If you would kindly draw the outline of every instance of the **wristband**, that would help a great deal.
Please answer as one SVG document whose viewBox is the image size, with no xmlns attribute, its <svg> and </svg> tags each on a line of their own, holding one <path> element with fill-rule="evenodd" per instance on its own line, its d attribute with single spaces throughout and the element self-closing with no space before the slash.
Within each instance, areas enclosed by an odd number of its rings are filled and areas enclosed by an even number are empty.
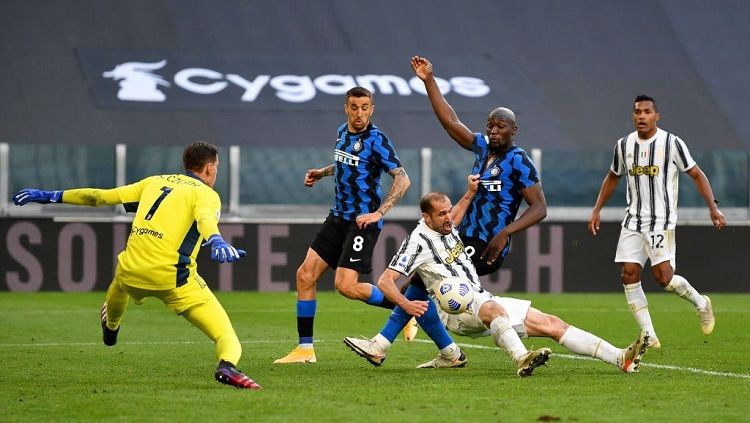
<svg viewBox="0 0 750 423">
<path fill-rule="evenodd" d="M 385 217 L 384 216 L 384 213 L 382 211 L 378 210 L 375 211 L 381 214 L 381 218 Z"/>
</svg>

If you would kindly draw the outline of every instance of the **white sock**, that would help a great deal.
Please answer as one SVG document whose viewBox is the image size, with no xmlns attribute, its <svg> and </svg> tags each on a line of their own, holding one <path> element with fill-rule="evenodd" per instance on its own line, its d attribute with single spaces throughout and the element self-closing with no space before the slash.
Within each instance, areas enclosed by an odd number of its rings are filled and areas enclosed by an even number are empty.
<svg viewBox="0 0 750 423">
<path fill-rule="evenodd" d="M 379 346 L 383 353 L 386 353 L 390 348 L 392 344 L 388 339 L 383 336 L 383 335 L 379 333 L 374 337 L 371 339 Z"/>
<path fill-rule="evenodd" d="M 669 292 L 673 292 L 679 296 L 689 301 L 694 305 L 696 309 L 702 309 L 706 307 L 707 303 L 704 297 L 699 294 L 684 277 L 674 274 L 672 279 L 669 284 L 664 289 Z"/>
<path fill-rule="evenodd" d="M 605 362 L 619 367 L 618 359 L 622 353 L 621 349 L 615 347 L 611 344 L 595 335 L 570 325 L 558 343 L 572 352 L 582 355 L 586 355 L 597 358 Z"/>
<path fill-rule="evenodd" d="M 507 316 L 499 316 L 492 321 L 490 325 L 490 333 L 496 345 L 504 350 L 512 357 L 514 361 L 518 362 L 528 351 L 520 339 L 518 335 L 509 323 Z"/>
<path fill-rule="evenodd" d="M 627 285 L 623 285 L 627 302 L 634 317 L 642 331 L 648 331 L 653 338 L 656 338 L 656 333 L 654 329 L 648 308 L 648 303 L 640 281 L 638 283 Z"/>
<path fill-rule="evenodd" d="M 453 359 L 457 359 L 460 355 L 460 349 L 455 342 L 453 342 L 444 348 L 440 350 L 440 355 L 446 358 Z"/>
</svg>

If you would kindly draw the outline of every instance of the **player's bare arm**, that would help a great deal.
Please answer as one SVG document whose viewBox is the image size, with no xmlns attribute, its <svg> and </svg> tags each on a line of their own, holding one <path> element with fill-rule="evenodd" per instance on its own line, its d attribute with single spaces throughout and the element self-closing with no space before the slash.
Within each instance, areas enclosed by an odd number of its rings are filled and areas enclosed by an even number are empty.
<svg viewBox="0 0 750 423">
<path fill-rule="evenodd" d="M 692 179 L 695 184 L 698 191 L 708 206 L 711 220 L 715 228 L 719 230 L 726 226 L 726 219 L 723 213 L 719 209 L 712 190 L 710 183 L 704 173 L 697 164 L 686 172 Z"/>
<path fill-rule="evenodd" d="M 540 183 L 535 184 L 522 190 L 523 197 L 529 207 L 521 214 L 519 218 L 512 222 L 500 231 L 490 242 L 485 250 L 482 254 L 481 258 L 491 264 L 495 261 L 507 244 L 509 235 L 522 231 L 544 219 L 547 214 L 547 209 L 546 200 Z"/>
<path fill-rule="evenodd" d="M 470 203 L 476 194 L 478 189 L 480 176 L 478 175 L 469 175 L 467 179 L 467 190 L 459 201 L 453 205 L 451 212 L 451 216 L 454 226 L 457 226 L 463 219 Z"/>
<path fill-rule="evenodd" d="M 588 222 L 588 229 L 595 237 L 600 227 L 600 212 L 615 190 L 619 181 L 619 176 L 615 174 L 610 170 L 605 177 L 602 183 L 599 193 Z"/>
<path fill-rule="evenodd" d="M 423 57 L 415 56 L 411 60 L 411 66 L 415 73 L 424 83 L 431 105 L 436 116 L 448 134 L 452 138 L 461 146 L 466 149 L 470 149 L 474 139 L 474 135 L 459 119 L 453 108 L 446 100 L 442 94 L 433 75 L 433 67 L 429 60 Z"/>
<path fill-rule="evenodd" d="M 333 176 L 335 169 L 333 163 L 323 168 L 317 169 L 310 169 L 306 172 L 304 184 L 308 187 L 313 187 L 315 183 L 322 178 L 326 176 Z"/>
<path fill-rule="evenodd" d="M 427 301 L 413 300 L 413 301 L 406 298 L 401 292 L 397 286 L 396 281 L 401 277 L 401 273 L 389 268 L 385 270 L 379 279 L 377 285 L 387 299 L 399 306 L 411 316 L 420 317 L 427 311 L 428 305 Z"/>
<path fill-rule="evenodd" d="M 366 227 L 370 224 L 376 223 L 386 215 L 400 200 L 410 186 L 410 180 L 407 173 L 403 167 L 399 167 L 388 172 L 394 179 L 388 193 L 379 208 L 374 212 L 361 215 L 357 217 L 357 224 L 360 229 Z"/>
</svg>

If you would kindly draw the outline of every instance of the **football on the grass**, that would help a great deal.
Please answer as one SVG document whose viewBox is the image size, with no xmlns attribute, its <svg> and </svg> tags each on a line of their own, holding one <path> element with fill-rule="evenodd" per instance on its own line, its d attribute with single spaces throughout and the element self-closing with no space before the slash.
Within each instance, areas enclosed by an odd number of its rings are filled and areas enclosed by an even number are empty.
<svg viewBox="0 0 750 423">
<path fill-rule="evenodd" d="M 450 277 L 444 279 L 439 283 L 434 292 L 435 298 L 440 308 L 446 312 L 452 314 L 461 314 L 467 309 L 473 300 L 473 291 L 469 283 L 464 279 L 456 277 Z"/>
</svg>

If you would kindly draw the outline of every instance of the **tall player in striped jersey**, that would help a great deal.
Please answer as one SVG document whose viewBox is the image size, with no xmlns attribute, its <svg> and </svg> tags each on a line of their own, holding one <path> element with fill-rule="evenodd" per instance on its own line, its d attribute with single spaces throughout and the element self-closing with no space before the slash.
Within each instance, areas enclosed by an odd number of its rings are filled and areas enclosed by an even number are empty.
<svg viewBox="0 0 750 423">
<path fill-rule="evenodd" d="M 648 302 L 641 285 L 641 272 L 647 260 L 651 261 L 651 271 L 655 280 L 669 292 L 673 292 L 691 303 L 698 312 L 702 332 L 707 335 L 714 330 L 715 320 L 710 297 L 700 294 L 684 277 L 674 274 L 676 244 L 674 231 L 677 220 L 677 204 L 679 173 L 684 171 L 692 179 L 709 209 L 710 218 L 716 229 L 722 229 L 726 224 L 725 217 L 719 208 L 708 179 L 693 159 L 684 141 L 677 136 L 657 127 L 660 118 L 655 99 L 645 95 L 635 97 L 632 112 L 635 131 L 618 140 L 614 149 L 613 160 L 602 185 L 588 222 L 589 231 L 595 236 L 600 227 L 600 211 L 614 192 L 621 176 L 625 175 L 627 183 L 627 206 L 616 251 L 615 261 L 622 264 L 621 278 L 629 307 L 640 327 L 652 334 L 651 347 L 659 348 L 661 344 L 656 334 L 648 309 Z"/>
<path fill-rule="evenodd" d="M 468 191 L 453 208 L 448 197 L 441 193 L 430 193 L 423 197 L 420 203 L 423 219 L 405 240 L 379 280 L 378 285 L 389 299 L 398 305 L 381 332 L 371 339 L 345 338 L 344 342 L 356 353 L 376 366 L 381 365 L 398 332 L 393 330 L 392 322 L 402 320 L 399 314 L 400 309 L 423 320 L 439 312 L 441 319 L 452 332 L 473 337 L 488 335 L 492 337 L 496 345 L 506 351 L 516 363 L 518 376 L 529 376 L 535 368 L 545 363 L 552 352 L 548 347 L 529 352 L 519 337 L 550 337 L 575 353 L 590 355 L 630 373 L 637 371 L 648 340 L 648 333 L 641 333 L 636 341 L 625 349 L 620 349 L 592 334 L 567 324 L 558 317 L 544 313 L 530 306 L 531 301 L 497 297 L 482 288 L 475 268 L 453 222 L 461 220 L 479 185 L 479 175 L 470 175 Z M 435 292 L 444 278 L 457 277 L 466 281 L 473 288 L 473 300 L 466 312 L 458 315 L 450 315 L 437 309 L 431 300 L 426 311 L 422 299 L 414 295 L 417 285 L 411 284 L 403 296 L 396 286 L 397 278 L 418 274 L 430 292 Z M 418 367 L 456 367 L 442 351 L 437 358 Z"/>
<path fill-rule="evenodd" d="M 335 199 L 329 215 L 309 247 L 305 258 L 296 275 L 297 298 L 297 328 L 300 342 L 290 353 L 274 362 L 279 364 L 296 363 L 315 363 L 316 359 L 313 343 L 313 323 L 316 310 L 316 283 L 326 270 L 335 269 L 334 281 L 336 290 L 345 297 L 390 309 L 394 307 L 374 284 L 358 282 L 359 275 L 371 272 L 371 256 L 383 224 L 382 219 L 401 198 L 409 187 L 410 182 L 390 140 L 379 128 L 370 122 L 374 109 L 371 92 L 363 87 L 354 87 L 347 92 L 344 106 L 347 122 L 338 128 L 334 154 L 334 163 L 323 168 L 307 170 L 304 185 L 311 187 L 324 176 L 335 176 Z M 382 192 L 380 180 L 384 171 L 393 177 L 393 182 L 385 198 L 381 201 Z"/>
<path fill-rule="evenodd" d="M 490 274 L 499 269 L 509 250 L 512 235 L 533 225 L 546 217 L 546 203 L 536 168 L 524 150 L 513 144 L 517 129 L 515 114 L 509 108 L 499 107 L 489 112 L 485 133 L 473 133 L 459 119 L 456 113 L 443 96 L 433 75 L 433 66 L 428 59 L 416 56 L 411 58 L 411 65 L 416 75 L 424 82 L 426 91 L 435 115 L 449 136 L 461 147 L 472 152 L 474 159 L 471 173 L 480 175 L 481 187 L 472 201 L 458 229 L 462 239 L 469 249 L 478 252 L 471 256 L 479 276 Z M 517 213 L 522 200 L 529 205 L 517 220 Z M 418 275 L 411 283 L 420 283 Z"/>
<path fill-rule="evenodd" d="M 130 297 L 139 305 L 148 297 L 158 297 L 169 309 L 182 316 L 216 342 L 216 355 L 219 361 L 215 374 L 216 381 L 239 388 L 262 389 L 259 385 L 236 368 L 242 352 L 239 340 L 225 311 L 197 271 L 196 259 L 202 237 L 211 248 L 211 258 L 219 263 L 238 261 L 246 252 L 233 247 L 221 237 L 218 227 L 221 204 L 218 194 L 212 189 L 216 180 L 219 163 L 217 146 L 203 142 L 195 142 L 186 147 L 183 153 L 184 174 L 158 175 L 146 178 L 136 183 L 112 189 L 95 189 L 87 188 L 53 191 L 23 189 L 13 197 L 16 206 L 31 202 L 42 203 L 62 203 L 91 206 L 124 204 L 127 211 L 136 211 L 126 249 L 119 254 L 114 278 L 108 289 L 101 311 L 101 323 L 104 345 L 111 346 L 116 344 L 121 322 Z"/>
</svg>

